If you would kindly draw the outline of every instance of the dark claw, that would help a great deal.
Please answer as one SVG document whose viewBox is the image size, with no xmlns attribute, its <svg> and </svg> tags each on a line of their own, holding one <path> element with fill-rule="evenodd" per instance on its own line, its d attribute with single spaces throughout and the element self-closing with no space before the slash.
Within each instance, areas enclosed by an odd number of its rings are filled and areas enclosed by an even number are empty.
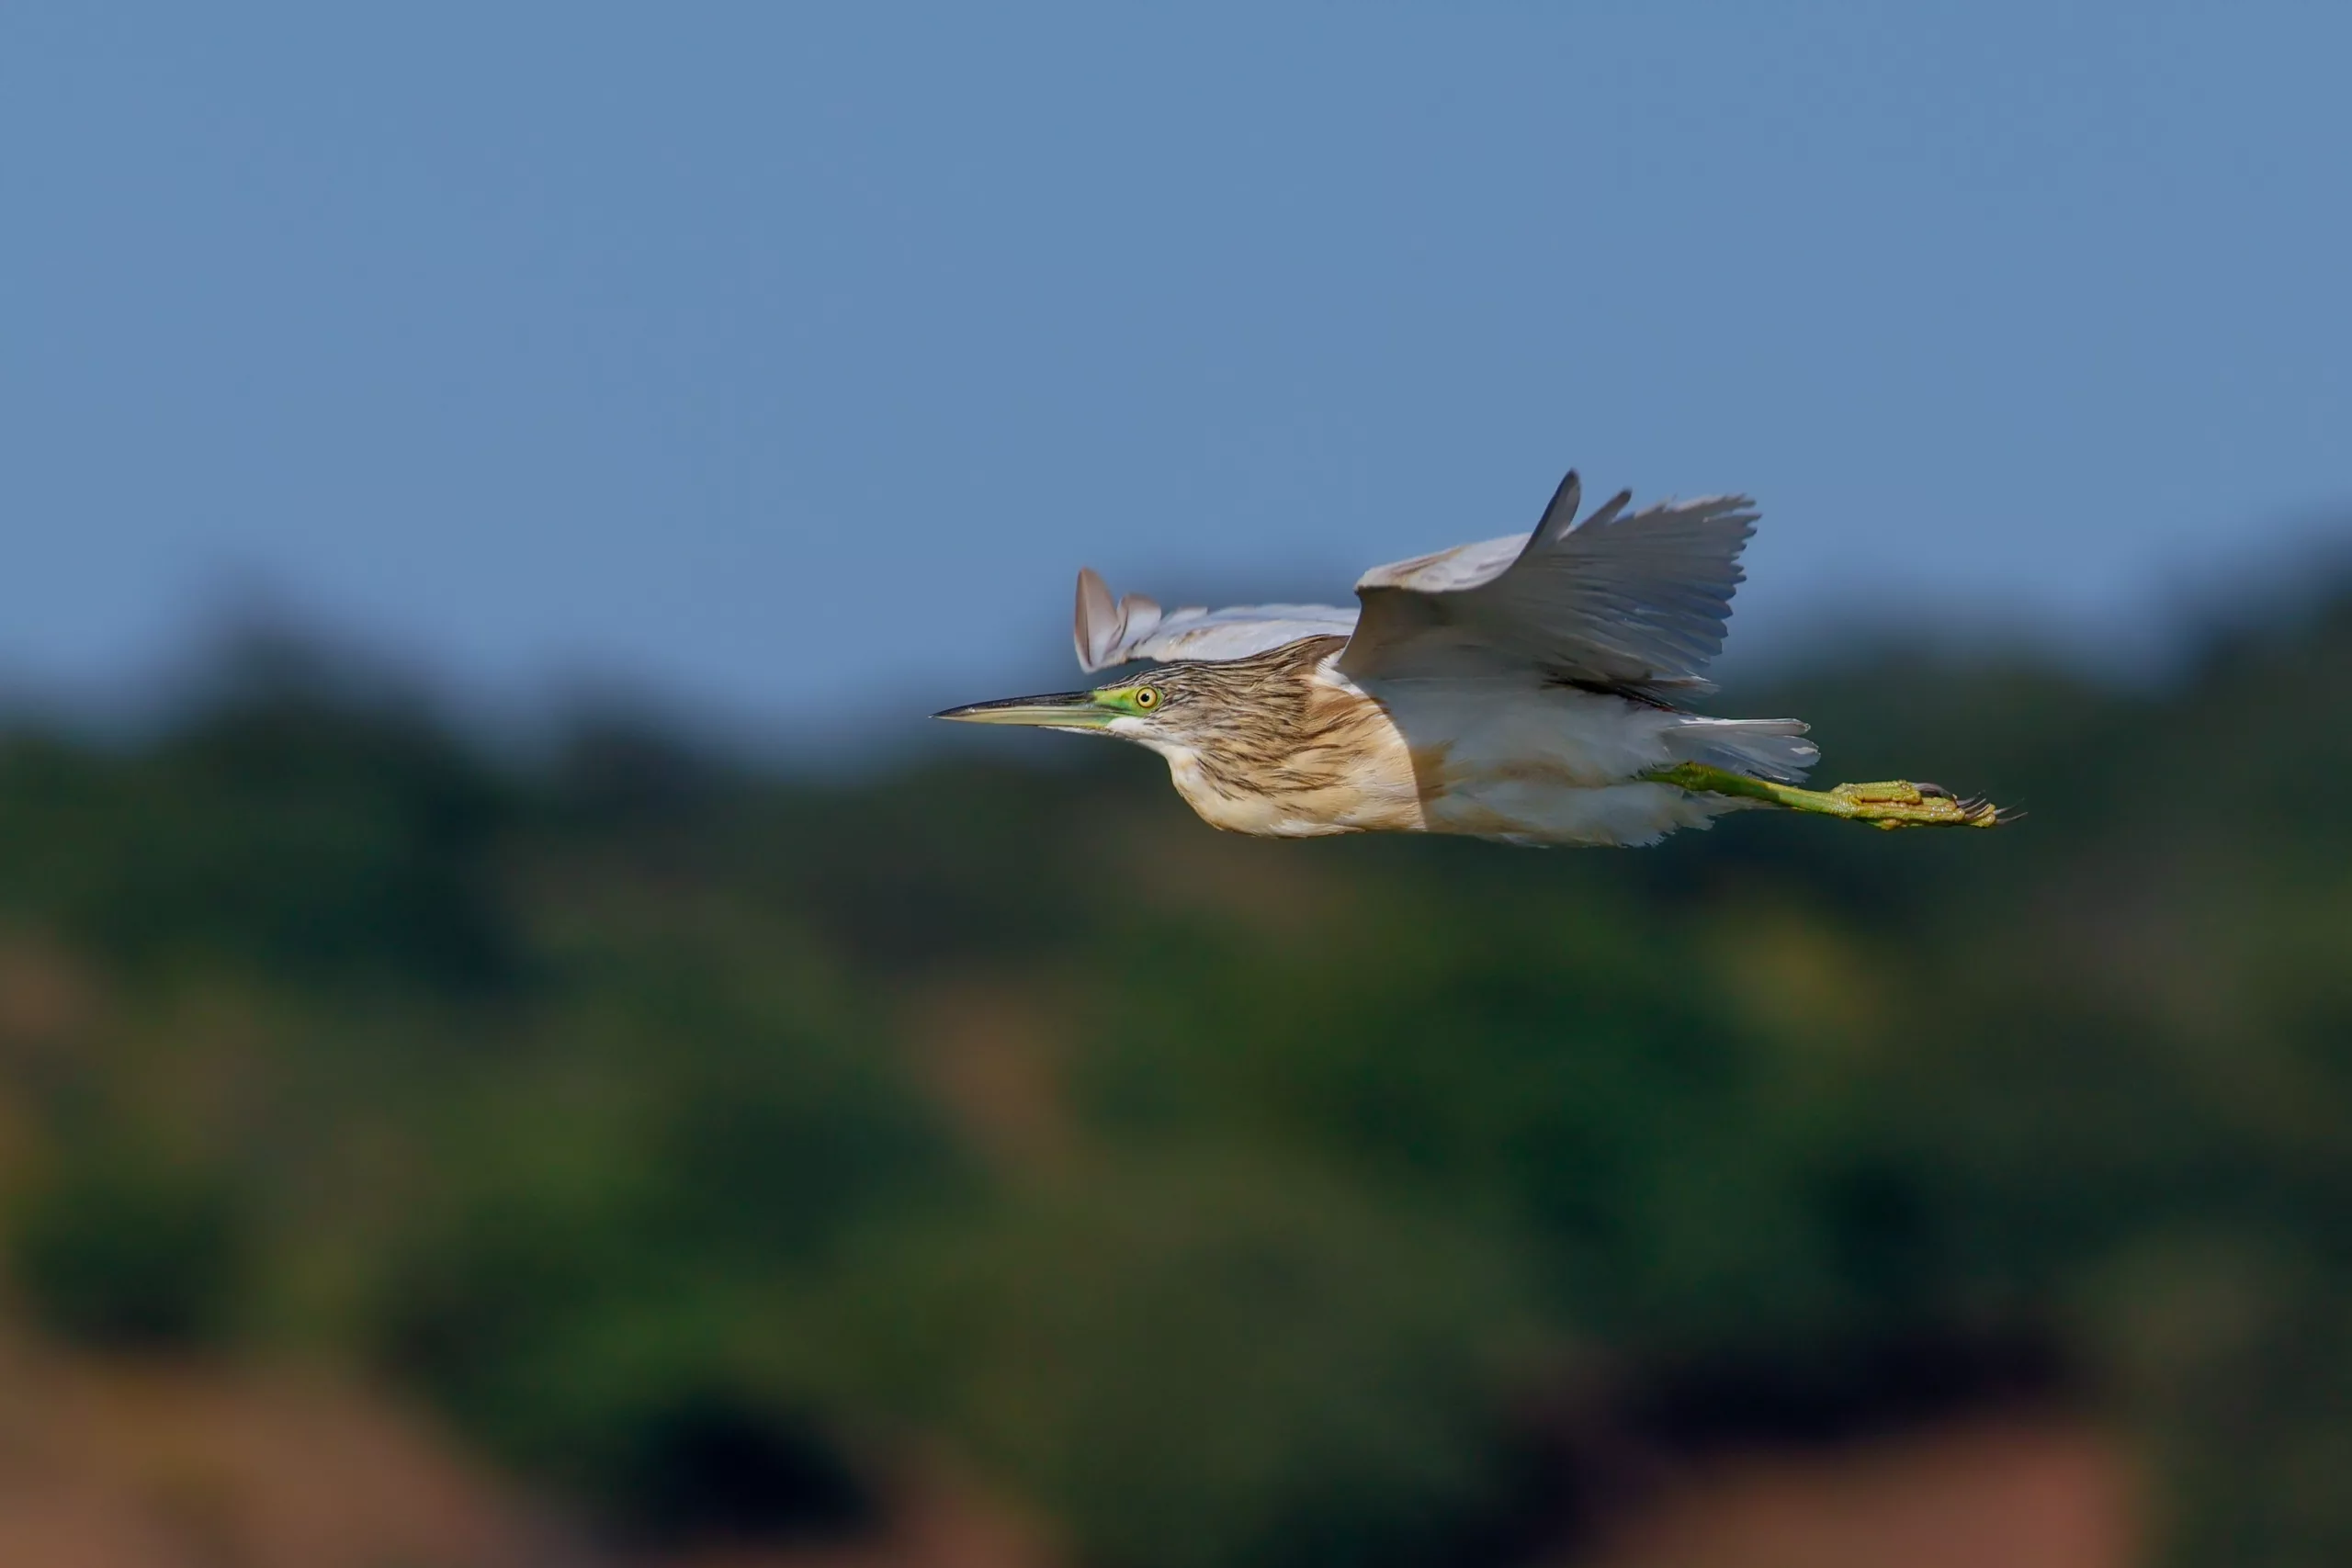
<svg viewBox="0 0 2352 1568">
<path fill-rule="evenodd" d="M 1931 783 L 1917 782 L 1914 786 L 1923 797 L 1940 798 L 1953 798 L 1953 792 L 1939 784 Z"/>
</svg>

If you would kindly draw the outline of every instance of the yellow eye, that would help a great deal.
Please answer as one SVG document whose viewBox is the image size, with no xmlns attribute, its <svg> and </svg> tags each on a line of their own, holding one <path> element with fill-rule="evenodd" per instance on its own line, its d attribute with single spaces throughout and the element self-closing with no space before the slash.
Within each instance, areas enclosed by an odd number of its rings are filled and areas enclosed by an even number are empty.
<svg viewBox="0 0 2352 1568">
<path fill-rule="evenodd" d="M 1156 708 L 1162 701 L 1162 694 L 1157 687 L 1145 686 L 1135 689 L 1131 695 L 1131 704 L 1137 711 L 1148 712 Z"/>
</svg>

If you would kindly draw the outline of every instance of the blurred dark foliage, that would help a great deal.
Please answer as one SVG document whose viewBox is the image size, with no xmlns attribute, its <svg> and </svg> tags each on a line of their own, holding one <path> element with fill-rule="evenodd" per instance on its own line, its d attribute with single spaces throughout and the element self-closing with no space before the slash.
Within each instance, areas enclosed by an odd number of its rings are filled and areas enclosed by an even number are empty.
<svg viewBox="0 0 2352 1568">
<path fill-rule="evenodd" d="M 1718 705 L 1813 719 L 1830 778 L 1927 777 L 2030 812 L 2000 834 L 1899 835 L 1756 814 L 1643 852 L 1539 852 L 1443 841 L 1246 842 L 1198 825 L 1145 753 L 1040 737 L 1035 768 L 947 760 L 825 787 L 746 766 L 636 718 L 585 720 L 541 762 L 495 761 L 413 698 L 321 674 L 300 649 L 250 649 L 179 724 L 130 746 L 22 720 L 0 745 L 0 1175 L 10 1289 L 50 1331 L 96 1345 L 342 1357 L 423 1391 L 490 1449 L 650 1539 L 854 1530 L 899 1448 L 940 1444 L 1064 1525 L 1110 1568 L 1510 1561 L 1570 1485 L 1554 1460 L 1609 1443 L 1824 1438 L 1975 1394 L 2067 1398 L 2113 1412 L 2156 1466 L 2178 1561 L 2281 1565 L 2352 1558 L 2352 596 L 2290 626 L 2222 637 L 2165 691 L 2109 690 L 2038 666 L 1857 649 L 1836 669 Z"/>
</svg>

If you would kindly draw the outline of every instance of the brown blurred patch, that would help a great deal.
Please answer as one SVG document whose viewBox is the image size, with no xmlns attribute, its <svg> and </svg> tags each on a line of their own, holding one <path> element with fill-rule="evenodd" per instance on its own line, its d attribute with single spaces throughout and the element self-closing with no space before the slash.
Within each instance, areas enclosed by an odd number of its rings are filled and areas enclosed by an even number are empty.
<svg viewBox="0 0 2352 1568">
<path fill-rule="evenodd" d="M 92 1030 L 100 1020 L 102 991 L 87 966 L 64 948 L 43 937 L 20 931 L 0 933 L 0 1059 L 49 1052 Z"/>
<path fill-rule="evenodd" d="M 621 1554 L 600 1548 L 495 1472 L 466 1458 L 443 1432 L 379 1392 L 325 1377 L 164 1360 L 113 1360 L 78 1357 L 0 1337 L 0 1564 L 44 1568 L 1050 1568 L 1060 1561 L 1033 1521 L 944 1465 L 909 1465 L 891 1481 L 884 1527 L 862 1541 Z"/>
<path fill-rule="evenodd" d="M 2112 1436 L 2086 1421 L 2056 1416 L 1984 1416 L 1901 1436 L 1814 1452 L 1726 1454 L 1691 1464 L 1635 1515 L 1619 1520 L 1602 1550 L 1576 1559 L 1580 1568 L 2120 1568 L 2147 1560 L 2140 1504 L 2129 1461 Z"/>
<path fill-rule="evenodd" d="M 905 1027 L 915 1071 L 989 1158 L 1011 1169 L 1033 1172 L 1059 1167 L 1073 1149 L 1074 1123 L 1064 1100 L 1061 1074 L 1070 1010 L 1057 1006 L 1034 983 L 981 975 L 936 982 L 915 994 L 907 1004 Z"/>
<path fill-rule="evenodd" d="M 390 1562 L 436 1568 L 482 1568 L 533 1561 L 524 1512 L 493 1481 L 459 1460 L 429 1427 L 383 1399 L 335 1382 L 148 1362 L 115 1363 L 66 1359 L 12 1344 L 0 1353 L 0 1562 L 83 1568 L 379 1568 Z"/>
</svg>

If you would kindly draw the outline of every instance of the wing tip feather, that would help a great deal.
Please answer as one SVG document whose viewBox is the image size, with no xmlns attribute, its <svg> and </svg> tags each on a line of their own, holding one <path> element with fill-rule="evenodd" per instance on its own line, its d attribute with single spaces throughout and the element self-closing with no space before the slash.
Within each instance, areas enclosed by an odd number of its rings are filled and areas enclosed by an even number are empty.
<svg viewBox="0 0 2352 1568">
<path fill-rule="evenodd" d="M 1082 568 L 1078 574 L 1073 629 L 1077 659 L 1082 670 L 1092 673 L 1116 661 L 1113 657 L 1121 634 L 1118 608 L 1103 579 L 1091 568 Z"/>
</svg>

